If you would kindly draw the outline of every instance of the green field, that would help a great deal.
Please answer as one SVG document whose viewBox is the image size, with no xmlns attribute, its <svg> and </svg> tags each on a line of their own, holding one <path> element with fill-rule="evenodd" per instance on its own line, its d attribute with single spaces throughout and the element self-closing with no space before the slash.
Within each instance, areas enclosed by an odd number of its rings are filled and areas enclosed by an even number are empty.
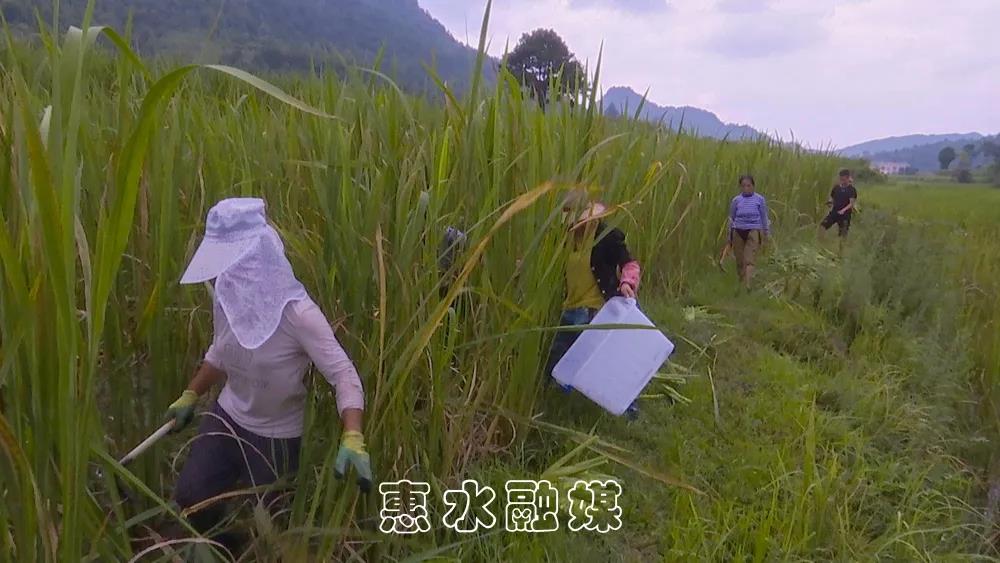
<svg viewBox="0 0 1000 563">
<path fill-rule="evenodd" d="M 245 560 L 583 561 L 966 560 L 996 558 L 987 495 L 997 436 L 999 282 L 995 230 L 983 220 L 958 233 L 954 223 L 925 221 L 988 208 L 996 192 L 969 189 L 960 199 L 930 188 L 862 187 L 863 210 L 841 257 L 831 241 L 817 241 L 814 228 L 841 161 L 768 141 L 733 143 L 676 135 L 642 122 L 602 117 L 594 101 L 538 108 L 509 75 L 446 103 L 406 96 L 385 76 L 360 72 L 344 81 L 326 76 L 286 77 L 275 86 L 229 68 L 146 66 L 129 52 L 96 53 L 87 37 L 70 33 L 44 52 L 12 44 L 0 54 L 0 448 L 0 559 L 15 561 L 116 561 L 152 545 L 141 561 L 161 560 L 192 547 L 193 540 L 168 545 L 153 533 L 179 519 L 167 502 L 191 432 L 168 438 L 126 471 L 113 460 L 155 428 L 202 356 L 213 330 L 208 293 L 176 283 L 202 232 L 206 209 L 222 197 L 263 196 L 299 277 L 330 318 L 363 377 L 367 401 L 365 430 L 377 479 L 428 481 L 433 497 L 471 477 L 500 489 L 506 479 L 548 478 L 564 490 L 577 478 L 615 477 L 622 485 L 623 528 L 607 535 L 584 533 L 459 535 L 440 526 L 440 500 L 432 503 L 433 531 L 410 538 L 378 533 L 379 501 L 332 477 L 339 425 L 329 385 L 311 377 L 304 452 L 287 513 L 275 521 L 263 510 L 244 509 L 235 523 L 255 538 Z M 564 229 L 559 227 L 562 192 L 577 185 L 597 187 L 643 265 L 642 306 L 679 347 L 647 392 L 637 421 L 611 417 L 580 397 L 545 387 L 540 370 L 562 298 Z M 745 172 L 753 172 L 775 215 L 776 237 L 752 294 L 740 293 L 733 273 L 715 269 L 728 202 Z M 436 245 L 445 226 L 460 225 L 471 237 L 458 278 L 444 297 L 439 292 Z M 120 503 L 113 475 L 138 492 L 138 503 Z"/>
<path fill-rule="evenodd" d="M 889 184 L 872 186 L 866 193 L 865 201 L 897 212 L 905 216 L 940 222 L 946 222 L 966 226 L 1000 224 L 1000 188 L 986 185 L 967 185 L 948 182 L 917 182 L 895 181 Z"/>
</svg>

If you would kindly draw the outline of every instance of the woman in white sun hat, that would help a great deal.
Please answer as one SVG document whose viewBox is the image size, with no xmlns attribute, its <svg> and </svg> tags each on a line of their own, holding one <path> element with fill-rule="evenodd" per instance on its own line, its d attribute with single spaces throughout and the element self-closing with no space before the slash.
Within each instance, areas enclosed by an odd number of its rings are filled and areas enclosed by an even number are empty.
<svg viewBox="0 0 1000 563">
<path fill-rule="evenodd" d="M 350 465 L 355 470 L 361 491 L 369 491 L 373 479 L 362 433 L 363 388 L 355 367 L 335 337 L 327 319 L 295 277 L 278 234 L 266 221 L 264 200 L 253 198 L 237 198 L 220 201 L 208 213 L 204 238 L 182 278 L 182 285 L 214 280 L 214 337 L 203 361 L 184 393 L 169 407 L 167 416 L 175 421 L 174 432 L 191 422 L 198 397 L 217 384 L 224 384 L 217 401 L 204 416 L 176 486 L 175 501 L 185 509 L 239 487 L 268 485 L 297 471 L 307 391 L 302 379 L 311 362 L 335 388 L 337 405 L 344 430 L 335 465 L 337 476 L 342 477 Z M 222 507 L 217 504 L 195 511 L 189 518 L 199 532 L 208 532 L 225 516 Z"/>
</svg>

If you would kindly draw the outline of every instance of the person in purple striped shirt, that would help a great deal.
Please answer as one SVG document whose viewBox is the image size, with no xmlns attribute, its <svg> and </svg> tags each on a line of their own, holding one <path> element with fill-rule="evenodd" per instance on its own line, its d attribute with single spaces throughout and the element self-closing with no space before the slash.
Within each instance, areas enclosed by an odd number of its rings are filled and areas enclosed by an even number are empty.
<svg viewBox="0 0 1000 563">
<path fill-rule="evenodd" d="M 729 242 L 737 262 L 737 269 L 740 281 L 749 290 L 755 266 L 755 258 L 758 251 L 765 243 L 770 233 L 770 226 L 766 199 L 755 191 L 755 181 L 752 175 L 743 175 L 739 181 L 742 192 L 731 201 L 729 221 Z"/>
</svg>

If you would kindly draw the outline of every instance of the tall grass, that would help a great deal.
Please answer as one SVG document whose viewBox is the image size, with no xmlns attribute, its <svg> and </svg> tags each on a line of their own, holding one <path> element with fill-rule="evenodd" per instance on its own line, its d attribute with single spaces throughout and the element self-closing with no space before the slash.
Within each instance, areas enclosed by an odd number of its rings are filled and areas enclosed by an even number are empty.
<svg viewBox="0 0 1000 563">
<path fill-rule="evenodd" d="M 282 90 L 231 68 L 144 67 L 120 37 L 83 21 L 82 31 L 45 35 L 44 52 L 9 43 L 3 54 L 0 106 L 0 323 L 1 457 L 0 550 L 9 560 L 125 560 L 133 553 L 125 526 L 145 523 L 166 511 L 176 455 L 190 435 L 160 445 L 125 472 L 112 459 L 155 427 L 164 408 L 183 387 L 211 338 L 209 295 L 202 288 L 183 288 L 175 283 L 200 237 L 207 208 L 223 197 L 255 195 L 266 199 L 296 272 L 331 319 L 362 374 L 367 394 L 366 432 L 377 478 L 428 480 L 437 496 L 488 455 L 498 455 L 524 435 L 523 420 L 540 412 L 541 369 L 549 333 L 534 330 L 555 324 L 561 289 L 559 196 L 563 187 L 598 185 L 606 202 L 622 207 L 615 217 L 645 268 L 645 292 L 672 295 L 684 290 L 718 247 L 726 205 L 738 174 L 752 171 L 771 200 L 778 225 L 791 226 L 818 207 L 837 162 L 770 142 L 722 142 L 679 135 L 628 119 L 604 120 L 596 103 L 551 105 L 543 113 L 506 73 L 460 102 L 448 94 L 446 103 L 406 96 L 380 73 L 280 78 Z M 303 457 L 288 521 L 268 533 L 269 553 L 294 561 L 358 553 L 365 559 L 432 548 L 455 540 L 440 532 L 407 544 L 373 533 L 378 504 L 333 478 L 332 463 L 340 428 L 330 390 L 323 382 L 311 384 Z M 456 283 L 440 298 L 435 251 L 447 224 L 466 230 L 471 240 Z M 148 492 L 151 510 L 136 515 L 109 508 L 113 474 Z M 95 52 L 94 41 L 102 32 L 118 50 L 113 58 Z"/>
</svg>

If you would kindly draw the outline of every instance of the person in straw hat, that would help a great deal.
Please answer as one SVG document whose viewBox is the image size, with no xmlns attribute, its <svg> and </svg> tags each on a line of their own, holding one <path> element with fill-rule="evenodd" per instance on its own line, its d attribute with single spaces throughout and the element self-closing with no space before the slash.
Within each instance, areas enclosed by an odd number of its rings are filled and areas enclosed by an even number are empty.
<svg viewBox="0 0 1000 563">
<path fill-rule="evenodd" d="M 566 296 L 563 302 L 560 326 L 572 326 L 588 324 L 607 300 L 617 296 L 632 298 L 636 297 L 640 279 L 640 265 L 632 256 L 625 242 L 625 235 L 619 228 L 607 226 L 603 220 L 611 214 L 603 203 L 590 200 L 586 192 L 582 190 L 573 190 L 564 201 L 563 210 L 571 218 L 565 266 Z M 545 373 L 551 376 L 553 368 L 575 342 L 581 333 L 577 331 L 558 331 L 555 336 L 548 357 Z"/>
<path fill-rule="evenodd" d="M 302 380 L 311 362 L 334 388 L 343 431 L 334 469 L 339 478 L 353 467 L 363 493 L 371 489 L 372 474 L 362 432 L 363 388 L 355 366 L 338 342 L 328 321 L 294 274 L 277 231 L 266 222 L 265 201 L 251 197 L 221 200 L 208 212 L 205 235 L 179 283 L 186 285 L 214 280 L 214 336 L 202 363 L 184 393 L 168 408 L 167 417 L 175 421 L 175 433 L 191 423 L 197 399 L 218 383 L 223 386 L 218 398 L 203 418 L 176 485 L 174 499 L 181 508 L 196 508 L 189 518 L 195 528 L 205 534 L 224 518 L 223 508 L 210 500 L 241 485 L 255 487 L 270 484 L 297 471 L 307 390 Z M 261 500 L 270 505 L 276 497 L 264 495 Z"/>
</svg>

